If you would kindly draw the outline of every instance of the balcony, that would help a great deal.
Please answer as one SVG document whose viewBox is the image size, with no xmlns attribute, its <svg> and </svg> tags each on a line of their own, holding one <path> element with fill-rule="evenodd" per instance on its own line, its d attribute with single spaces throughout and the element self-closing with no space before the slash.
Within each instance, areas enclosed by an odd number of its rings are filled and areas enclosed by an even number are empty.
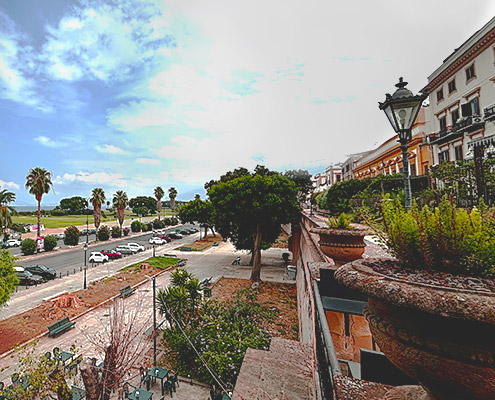
<svg viewBox="0 0 495 400">
<path fill-rule="evenodd" d="M 487 107 L 484 110 L 484 119 L 486 120 L 490 120 L 495 119 L 495 105 L 491 105 L 493 106 Z"/>
<path fill-rule="evenodd" d="M 480 128 L 484 125 L 484 121 L 482 116 L 476 115 L 472 116 L 464 117 L 457 122 L 454 126 L 454 130 L 458 132 L 470 132 Z"/>
</svg>

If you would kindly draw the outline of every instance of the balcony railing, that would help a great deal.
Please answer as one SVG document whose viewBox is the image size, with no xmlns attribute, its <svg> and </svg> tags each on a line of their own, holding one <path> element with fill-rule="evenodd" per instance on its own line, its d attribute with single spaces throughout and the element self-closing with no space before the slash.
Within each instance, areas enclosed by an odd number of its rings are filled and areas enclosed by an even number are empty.
<svg viewBox="0 0 495 400">
<path fill-rule="evenodd" d="M 495 118 L 495 105 L 493 105 L 484 109 L 484 119 L 486 120 L 490 120 L 494 118 Z"/>
<path fill-rule="evenodd" d="M 454 130 L 459 132 L 464 131 L 466 131 L 474 129 L 480 125 L 484 124 L 483 117 L 476 115 L 474 116 L 470 116 L 462 118 L 460 121 L 455 124 L 454 129 Z"/>
</svg>

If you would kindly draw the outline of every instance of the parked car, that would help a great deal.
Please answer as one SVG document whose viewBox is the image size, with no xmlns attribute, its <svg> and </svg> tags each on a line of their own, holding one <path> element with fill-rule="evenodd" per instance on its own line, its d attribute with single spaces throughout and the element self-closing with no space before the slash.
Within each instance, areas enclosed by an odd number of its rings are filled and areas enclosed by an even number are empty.
<svg viewBox="0 0 495 400">
<path fill-rule="evenodd" d="M 192 233 L 190 232 L 189 231 L 185 229 L 181 229 L 179 233 L 183 235 L 188 235 Z"/>
<path fill-rule="evenodd" d="M 15 274 L 19 280 L 21 285 L 32 285 L 36 284 L 41 283 L 44 281 L 42 277 L 38 275 L 35 275 L 21 267 L 14 267 L 14 270 Z"/>
<path fill-rule="evenodd" d="M 115 250 L 102 250 L 101 253 L 108 256 L 110 260 L 111 259 L 117 259 L 122 257 L 122 253 L 119 252 Z"/>
<path fill-rule="evenodd" d="M 167 243 L 171 242 L 172 240 L 172 238 L 168 235 L 163 235 L 161 238 L 167 241 Z"/>
<path fill-rule="evenodd" d="M 138 251 L 144 251 L 145 249 L 145 247 L 137 243 L 133 242 L 129 243 L 127 243 L 127 247 L 128 246 L 137 250 Z"/>
<path fill-rule="evenodd" d="M 158 236 L 156 236 L 151 238 L 150 237 L 149 242 L 150 244 L 161 245 L 166 244 L 167 242 L 166 240 Z"/>
<path fill-rule="evenodd" d="M 59 233 L 54 236 L 56 236 L 58 240 L 62 240 L 65 239 L 65 233 Z"/>
<path fill-rule="evenodd" d="M 184 237 L 179 233 L 171 232 L 170 234 L 169 232 L 169 237 L 173 239 L 180 239 Z"/>
<path fill-rule="evenodd" d="M 23 268 L 27 271 L 28 271 L 34 275 L 38 275 L 47 280 L 54 279 L 56 278 L 56 272 L 54 269 L 46 267 L 45 265 L 31 265 Z"/>
<path fill-rule="evenodd" d="M 0 249 L 5 249 L 9 248 L 9 246 L 7 242 L 0 242 Z"/>
<path fill-rule="evenodd" d="M 16 239 L 10 239 L 5 243 L 7 243 L 9 247 L 17 247 L 21 245 L 21 241 Z"/>
<path fill-rule="evenodd" d="M 100 252 L 91 252 L 91 254 L 88 260 L 89 262 L 98 263 L 103 263 L 108 261 L 109 259 L 109 257 L 108 256 L 103 254 Z"/>
<path fill-rule="evenodd" d="M 126 245 L 120 245 L 116 247 L 115 250 L 123 255 L 126 254 L 131 255 L 137 253 L 137 250 L 130 247 Z"/>
<path fill-rule="evenodd" d="M 82 229 L 80 232 L 80 236 L 87 236 L 85 235 L 89 234 L 89 230 L 85 229 Z"/>
<path fill-rule="evenodd" d="M 91 235 L 92 234 L 96 234 L 96 229 L 95 228 L 91 228 L 90 230 L 89 228 L 89 234 Z"/>
<path fill-rule="evenodd" d="M 187 228 L 188 230 L 194 232 L 192 233 L 197 233 L 198 231 L 198 229 L 194 227 L 189 227 L 191 228 Z"/>
</svg>

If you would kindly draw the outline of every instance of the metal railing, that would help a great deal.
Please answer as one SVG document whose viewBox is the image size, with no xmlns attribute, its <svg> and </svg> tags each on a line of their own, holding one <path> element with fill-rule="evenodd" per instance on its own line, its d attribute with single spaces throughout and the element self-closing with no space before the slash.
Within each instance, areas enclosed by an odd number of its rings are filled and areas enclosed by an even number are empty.
<svg viewBox="0 0 495 400">
<path fill-rule="evenodd" d="M 316 281 L 312 281 L 316 308 L 316 318 L 315 322 L 316 334 L 316 352 L 320 381 L 320 388 L 323 400 L 334 400 L 334 385 L 333 376 L 342 374 L 338 361 L 331 334 L 329 329 L 318 286 Z"/>
</svg>

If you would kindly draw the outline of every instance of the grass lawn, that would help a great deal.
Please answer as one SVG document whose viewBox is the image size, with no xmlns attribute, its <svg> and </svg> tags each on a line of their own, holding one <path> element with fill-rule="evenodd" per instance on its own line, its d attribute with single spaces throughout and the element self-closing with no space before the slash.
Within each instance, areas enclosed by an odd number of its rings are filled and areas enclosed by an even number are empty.
<svg viewBox="0 0 495 400">
<path fill-rule="evenodd" d="M 182 250 L 184 246 L 185 247 L 189 247 L 191 250 L 189 251 L 202 251 L 210 247 L 216 242 L 220 242 L 222 241 L 222 237 L 221 235 L 217 233 L 216 236 L 207 235 L 206 237 L 200 240 L 198 240 L 190 244 L 187 244 L 176 248 L 176 250 Z"/>
<path fill-rule="evenodd" d="M 45 228 L 63 228 L 72 225 L 86 225 L 86 215 L 67 215 L 65 216 L 41 216 L 41 224 L 45 226 Z M 22 223 L 37 224 L 37 216 L 29 216 L 13 215 L 12 219 L 14 223 Z M 107 218 L 102 217 L 101 224 L 111 224 L 109 225 L 117 224 L 117 220 L 111 213 L 107 213 Z M 130 224 L 130 218 L 138 219 L 139 217 L 135 215 L 128 209 L 125 214 L 126 220 L 123 225 Z M 156 213 L 155 215 L 141 218 L 143 222 L 151 221 L 158 217 Z M 167 216 L 172 216 L 172 210 L 162 210 L 161 217 Z M 89 224 L 94 223 L 93 215 L 89 215 Z"/>
<path fill-rule="evenodd" d="M 121 271 L 140 269 L 141 264 L 149 264 L 151 267 L 164 270 L 170 266 L 176 264 L 182 259 L 173 257 L 152 257 L 140 262 L 136 263 L 123 268 L 122 267 Z"/>
</svg>

